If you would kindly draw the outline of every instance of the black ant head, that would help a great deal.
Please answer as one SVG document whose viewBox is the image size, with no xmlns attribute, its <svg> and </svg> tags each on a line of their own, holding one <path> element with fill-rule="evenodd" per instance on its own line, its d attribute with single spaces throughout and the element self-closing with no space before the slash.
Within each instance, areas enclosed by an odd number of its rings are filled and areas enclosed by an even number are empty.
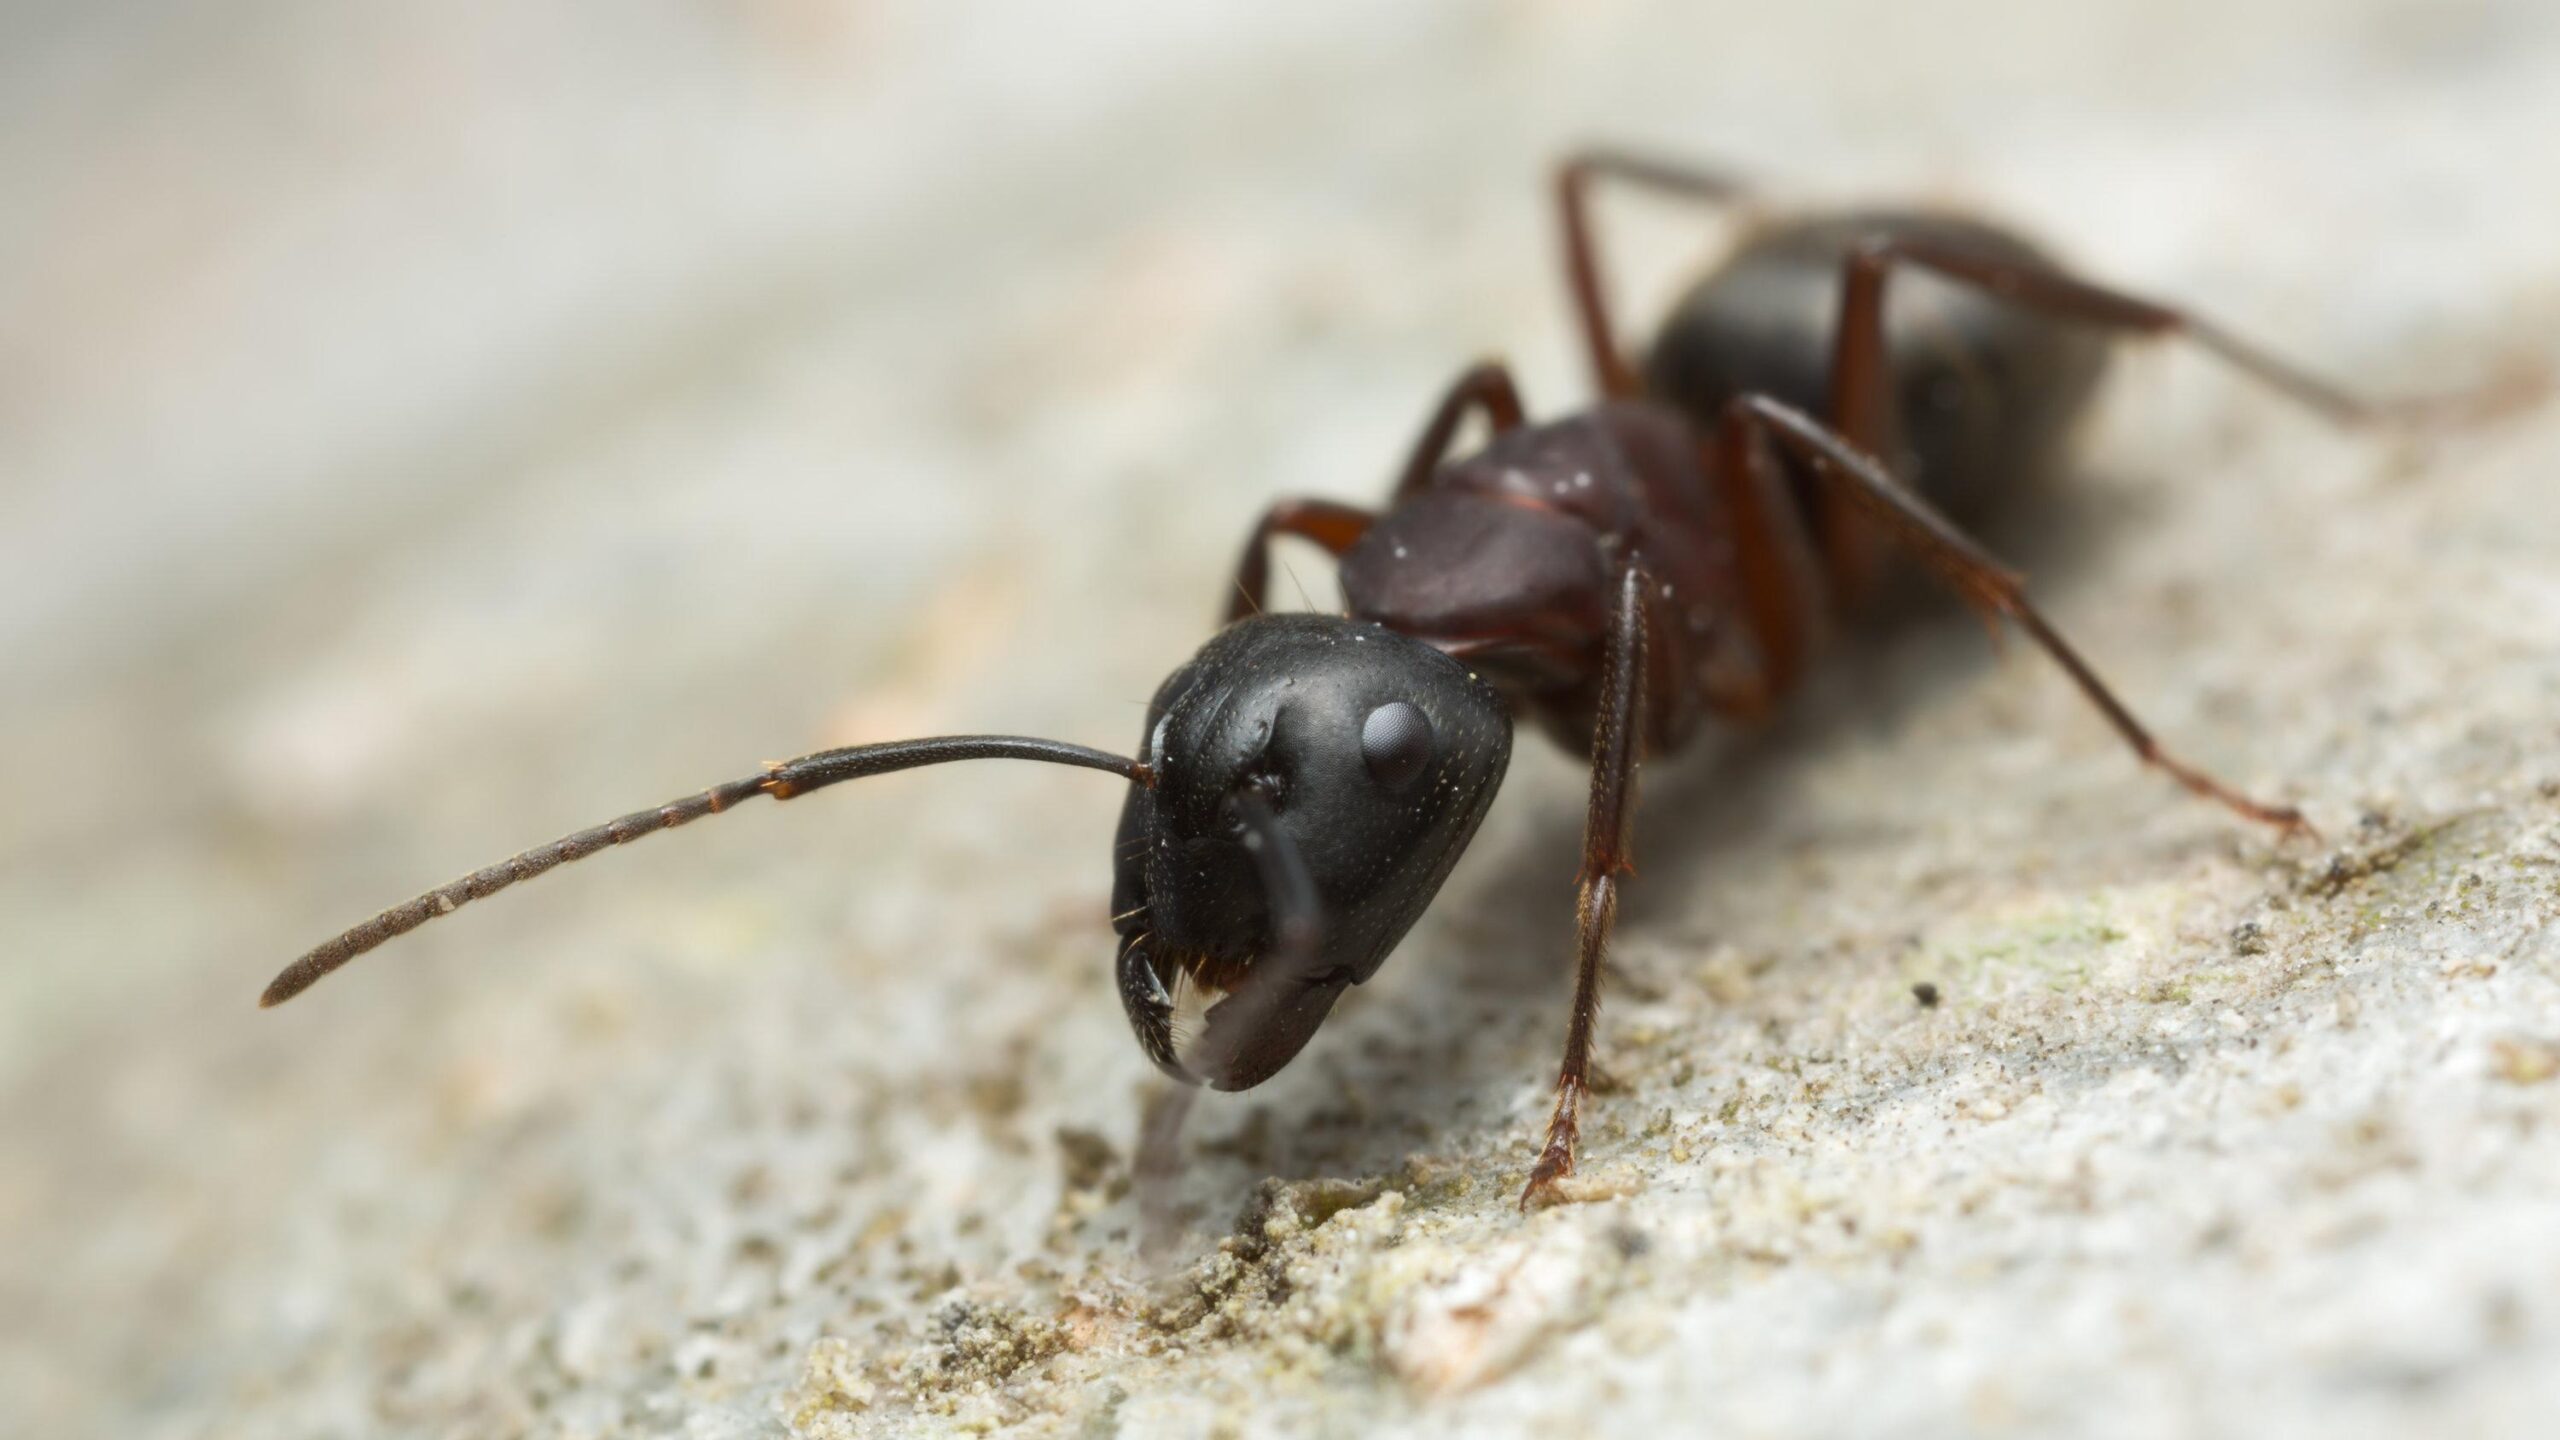
<svg viewBox="0 0 2560 1440">
<path fill-rule="evenodd" d="M 1169 1076 L 1226 1090 L 1248 1089 L 1275 1074 L 1304 1046 L 1344 988 L 1368 979 L 1428 904 L 1477 828 L 1506 770 L 1511 738 L 1510 715 L 1494 689 L 1440 650 L 1374 623 L 1316 614 L 1259 615 L 1229 626 L 1165 682 L 1150 705 L 1140 758 L 1153 783 L 1130 790 L 1119 829 L 1114 899 L 1120 994 L 1143 1047 Z"/>
</svg>

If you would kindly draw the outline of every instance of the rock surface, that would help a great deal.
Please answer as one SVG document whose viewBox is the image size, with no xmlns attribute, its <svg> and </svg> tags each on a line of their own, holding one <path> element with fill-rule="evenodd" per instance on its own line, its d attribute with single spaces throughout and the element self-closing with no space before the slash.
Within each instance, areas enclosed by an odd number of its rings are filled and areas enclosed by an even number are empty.
<svg viewBox="0 0 2560 1440">
<path fill-rule="evenodd" d="M 1577 772 L 1532 740 L 1485 835 L 1397 959 L 1277 1083 L 1202 1106 L 1167 1257 L 1141 1257 L 1127 1161 L 1147 1074 L 1106 983 L 1109 781 L 1066 771 L 964 766 L 721 817 L 439 924 L 272 1015 L 250 1004 L 273 967 L 350 919 L 531 842 L 818 745 L 945 729 L 1019 729 L 1126 747 L 1153 682 L 1205 633 L 1242 528 L 1272 494 L 1371 495 L 1444 377 L 1488 349 L 1516 357 L 1539 409 L 1577 397 L 1540 169 L 1571 138 L 1607 134 L 1735 161 L 1809 196 L 1916 192 L 2012 215 L 2101 273 L 2186 298 L 2361 385 L 2427 389 L 2554 349 L 2560 12 L 2541 2 L 2075 6 L 1308 6 L 1180 20 L 1127 0 L 1077 15 L 926 5 L 340 7 L 269 0 L 190 20 L 170 7 L 61 7 L 0 20 L 0 458 L 12 515 L 0 542 L 0 953 L 0 1434 L 129 1436 L 1123 1434 L 2521 1434 L 2560 1402 L 2560 406 L 2444 440 L 2332 434 L 2188 356 L 2129 357 L 2069 486 L 2005 537 L 2064 626 L 2177 745 L 2245 783 L 2302 800 L 2326 838 L 2279 844 L 2141 772 L 2045 664 L 1941 618 L 1863 648 L 1772 733 L 1652 768 L 1578 1204 L 1514 1212 L 1563 1022 Z M 1688 217 L 1626 205 L 1627 294 L 1654 304 L 1703 243 Z"/>
</svg>

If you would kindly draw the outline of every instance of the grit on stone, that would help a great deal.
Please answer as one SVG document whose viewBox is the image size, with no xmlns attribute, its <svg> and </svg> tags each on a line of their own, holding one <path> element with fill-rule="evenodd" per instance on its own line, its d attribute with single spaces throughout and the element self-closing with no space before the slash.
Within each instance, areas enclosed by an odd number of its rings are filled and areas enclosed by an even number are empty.
<svg viewBox="0 0 2560 1440">
<path fill-rule="evenodd" d="M 0 1435 L 634 1435 L 2527 1434 L 2560 1402 L 2560 406 L 2463 436 L 2341 435 L 2167 347 L 2128 353 L 2072 475 L 1999 535 L 2067 629 L 2172 742 L 2245 785 L 2301 801 L 2323 838 L 2279 842 L 2144 774 L 2045 662 L 1943 613 L 1854 650 L 1773 731 L 1651 766 L 1576 1204 L 1516 1213 L 1564 1022 L 1579 772 L 1534 734 L 1485 833 L 1399 956 L 1273 1085 L 1202 1104 L 1163 1257 L 1143 1256 L 1129 1158 L 1148 1075 L 1108 983 L 1109 778 L 1039 766 L 950 767 L 723 815 L 436 924 L 273 1014 L 251 1004 L 272 969 L 346 922 L 532 842 L 823 745 L 947 730 L 1025 731 L 1125 749 L 1154 683 L 1207 633 L 1245 526 L 1272 495 L 1373 496 L 1445 378 L 1499 350 L 1545 413 L 1585 395 L 1556 275 L 1543 166 L 1577 137 L 1610 136 L 1743 165 L 1802 198 L 1916 194 L 2009 216 L 2098 273 L 2183 299 L 2363 387 L 2426 390 L 2554 355 L 2560 327 L 2560 11 L 2541 0 L 1989 5 L 1077 7 L 837 4 L 26 7 L 0 22 L 0 783 Z M 1653 307 L 1729 228 L 1635 200 L 1621 205 L 1628 309 Z M 1292 550 L 1278 588 L 1326 601 L 1322 559 Z"/>
</svg>

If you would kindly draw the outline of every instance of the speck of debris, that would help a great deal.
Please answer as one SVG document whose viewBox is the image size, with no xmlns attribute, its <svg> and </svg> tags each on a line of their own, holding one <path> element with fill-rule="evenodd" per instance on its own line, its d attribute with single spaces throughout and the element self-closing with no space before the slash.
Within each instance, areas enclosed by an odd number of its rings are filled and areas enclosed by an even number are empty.
<svg viewBox="0 0 2560 1440">
<path fill-rule="evenodd" d="M 2380 837 L 2371 843 L 2345 845 L 2331 856 L 2326 865 L 2308 876 L 2301 888 L 2310 895 L 2324 898 L 2334 896 L 2351 884 L 2394 869 L 2454 827 L 2461 817 L 2448 818 L 2392 835 L 2390 818 L 2370 811 L 2360 818 L 2359 831 Z"/>
<path fill-rule="evenodd" d="M 966 1093 L 971 1107 L 991 1122 L 1002 1122 L 1020 1113 L 1028 1097 L 1021 1069 L 1017 1063 L 997 1072 L 971 1076 L 966 1082 Z"/>
<path fill-rule="evenodd" d="M 1387 1305 L 1376 1326 L 1376 1348 L 1381 1366 L 1422 1396 L 1445 1396 L 1480 1386 L 1517 1368 L 1552 1335 L 1571 1326 L 1605 1298 L 1621 1260 L 1580 1230 L 1561 1230 L 1536 1239 L 1469 1253 L 1434 1255 L 1430 1246 L 1408 1247 L 1417 1280 Z"/>
<path fill-rule="evenodd" d="M 1385 1181 L 1377 1179 L 1355 1181 L 1329 1177 L 1295 1181 L 1268 1180 L 1259 1187 L 1238 1222 L 1239 1234 L 1269 1235 L 1277 1231 L 1311 1230 L 1321 1226 L 1339 1213 L 1373 1202 L 1385 1191 Z"/>
<path fill-rule="evenodd" d="M 786 1400 L 795 1428 L 807 1429 L 825 1416 L 866 1411 L 879 1399 L 879 1389 L 860 1350 L 846 1337 L 822 1337 L 810 1348 L 801 1382 Z"/>
<path fill-rule="evenodd" d="M 2497 1040 L 2491 1046 L 2491 1071 L 2501 1080 L 2518 1085 L 2539 1084 L 2560 1075 L 2560 1042 L 2544 1038 L 2510 1037 Z"/>
<path fill-rule="evenodd" d="M 1024 1315 L 1005 1307 L 961 1301 L 946 1307 L 933 1318 L 940 1343 L 920 1351 L 909 1360 L 910 1376 L 921 1379 L 930 1374 L 955 1383 L 980 1384 L 1001 1381 L 1023 1367 L 1049 1358 L 1065 1348 L 1065 1333 L 1055 1321 Z"/>
<path fill-rule="evenodd" d="M 1912 996 L 1922 1009 L 1935 1009 L 1942 1003 L 1942 993 L 1935 983 L 1928 981 L 1921 981 L 1912 985 L 1911 990 Z"/>
<path fill-rule="evenodd" d="M 1103 1187 L 1120 1167 L 1119 1155 L 1109 1141 L 1096 1132 L 1070 1126 L 1060 1126 L 1055 1134 L 1061 1157 L 1064 1184 L 1068 1190 L 1095 1190 Z"/>
<path fill-rule="evenodd" d="M 1536 1208 L 1558 1205 L 1596 1203 L 1629 1197 L 1641 1193 L 1646 1187 L 1644 1177 L 1635 1170 L 1622 1167 L 1610 1168 L 1565 1176 L 1542 1191 L 1532 1203 Z"/>
</svg>

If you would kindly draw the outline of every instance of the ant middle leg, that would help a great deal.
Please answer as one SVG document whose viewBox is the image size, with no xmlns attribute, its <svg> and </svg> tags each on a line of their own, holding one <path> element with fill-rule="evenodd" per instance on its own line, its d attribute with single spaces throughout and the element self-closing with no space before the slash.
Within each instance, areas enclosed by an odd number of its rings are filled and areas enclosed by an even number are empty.
<svg viewBox="0 0 2560 1440">
<path fill-rule="evenodd" d="M 1580 1102 L 1587 1091 L 1591 1044 L 1597 1017 L 1601 971 L 1617 913 L 1619 883 L 1633 870 L 1631 844 L 1636 782 L 1647 703 L 1645 679 L 1649 596 L 1653 583 L 1638 559 L 1623 567 L 1599 696 L 1582 861 L 1578 878 L 1576 981 L 1555 1104 L 1541 1152 L 1519 1202 L 1524 1210 L 1553 1197 L 1555 1183 L 1574 1172 Z"/>
<path fill-rule="evenodd" d="M 1644 390 L 1639 375 L 1620 346 L 1610 314 L 1590 209 L 1591 182 L 1605 177 L 1681 198 L 1713 204 L 1749 199 L 1751 189 L 1739 179 L 1722 172 L 1609 149 L 1585 149 L 1570 156 L 1555 172 L 1555 196 L 1563 233 L 1569 284 L 1597 389 L 1608 399 L 1632 399 Z"/>
<path fill-rule="evenodd" d="M 2297 808 L 2256 801 L 2168 751 L 2025 596 L 2022 578 L 1994 561 L 1966 535 L 1902 483 L 1876 455 L 1783 402 L 1759 393 L 1732 400 L 1721 419 L 1722 426 L 1758 428 L 1807 465 L 1829 494 L 1836 494 L 1892 541 L 1909 551 L 1993 625 L 2003 618 L 2015 624 L 2064 671 L 2143 762 L 2162 771 L 2192 793 L 2211 800 L 2248 819 L 2292 833 L 2309 833 L 2310 827 Z"/>
<path fill-rule="evenodd" d="M 1725 423 L 1716 427 L 1703 468 L 1713 479 L 1732 535 L 1745 616 L 1759 661 L 1756 684 L 1723 698 L 1716 707 L 1745 720 L 1763 717 L 1795 686 L 1811 656 L 1826 636 L 1828 590 L 1802 510 L 1780 472 L 1765 429 L 1748 423 Z"/>
</svg>

